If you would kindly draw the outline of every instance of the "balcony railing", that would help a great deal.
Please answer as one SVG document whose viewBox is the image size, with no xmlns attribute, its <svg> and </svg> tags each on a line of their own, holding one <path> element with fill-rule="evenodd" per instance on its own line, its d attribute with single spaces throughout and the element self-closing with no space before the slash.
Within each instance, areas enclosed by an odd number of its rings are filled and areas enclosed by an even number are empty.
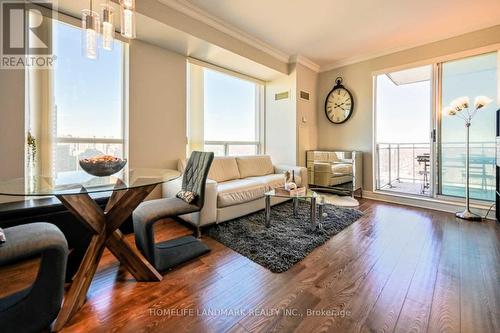
<svg viewBox="0 0 500 333">
<path fill-rule="evenodd" d="M 377 189 L 386 189 L 395 191 L 429 195 L 430 191 L 422 186 L 424 179 L 424 174 L 427 173 L 427 180 L 430 176 L 431 168 L 429 164 L 426 169 L 424 163 L 418 161 L 417 157 L 432 153 L 430 143 L 380 143 L 376 145 L 377 153 Z M 470 179 L 471 197 L 483 200 L 493 200 L 495 184 L 495 142 L 471 142 L 470 147 Z M 463 196 L 465 185 L 465 142 L 443 143 L 440 149 L 440 186 L 439 193 L 444 195 L 457 196 Z"/>
</svg>

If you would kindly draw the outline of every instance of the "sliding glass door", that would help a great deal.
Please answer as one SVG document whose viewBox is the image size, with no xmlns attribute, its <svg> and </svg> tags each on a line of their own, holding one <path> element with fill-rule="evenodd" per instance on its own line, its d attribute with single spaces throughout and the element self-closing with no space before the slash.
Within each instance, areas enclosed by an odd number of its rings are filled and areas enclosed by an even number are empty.
<svg viewBox="0 0 500 333">
<path fill-rule="evenodd" d="M 441 108 L 447 107 L 454 99 L 462 97 L 469 97 L 472 105 L 476 96 L 487 96 L 494 101 L 478 112 L 473 119 L 470 129 L 470 195 L 472 199 L 486 200 L 490 201 L 494 200 L 495 182 L 495 112 L 497 108 L 498 78 L 498 57 L 497 52 L 485 54 L 447 62 L 441 64 L 440 86 Z M 461 197 L 465 196 L 465 138 L 466 132 L 463 120 L 458 117 L 448 117 L 444 115 L 441 119 L 439 150 L 440 155 L 439 172 L 439 194 L 448 196 Z"/>
<path fill-rule="evenodd" d="M 477 96 L 485 96 L 493 101 L 475 114 L 470 129 L 470 199 L 489 201 L 494 200 L 495 186 L 495 115 L 499 105 L 499 72 L 500 57 L 498 51 L 478 55 L 391 72 L 385 72 L 375 76 L 375 135 L 374 149 L 375 165 L 374 174 L 376 190 L 405 194 L 445 198 L 464 198 L 466 182 L 465 164 L 466 130 L 462 114 L 455 116 L 442 115 L 441 112 L 456 99 L 466 97 L 470 100 L 470 112 L 474 112 L 474 101 Z"/>
<path fill-rule="evenodd" d="M 433 111 L 432 102 L 432 85 L 433 69 L 430 65 L 376 75 L 376 115 L 375 141 L 376 157 L 376 189 L 406 194 L 430 196 L 432 192 L 432 153 L 431 128 Z"/>
</svg>

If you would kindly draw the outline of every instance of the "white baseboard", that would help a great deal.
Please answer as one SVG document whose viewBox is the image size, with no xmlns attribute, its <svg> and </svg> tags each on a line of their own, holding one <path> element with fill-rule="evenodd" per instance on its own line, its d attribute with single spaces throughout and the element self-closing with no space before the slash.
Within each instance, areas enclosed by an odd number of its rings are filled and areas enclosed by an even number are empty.
<svg viewBox="0 0 500 333">
<path fill-rule="evenodd" d="M 441 200 L 443 199 L 429 198 L 417 198 L 393 193 L 381 192 L 377 191 L 377 192 L 362 190 L 363 198 L 386 202 L 394 203 L 409 206 L 429 209 L 453 213 L 461 210 L 464 208 L 464 204 L 460 202 Z M 485 216 L 491 205 L 491 204 L 483 205 L 475 203 L 471 205 L 471 210 L 475 213 L 483 217 Z M 495 209 L 491 209 L 491 210 L 486 218 L 495 220 Z"/>
</svg>

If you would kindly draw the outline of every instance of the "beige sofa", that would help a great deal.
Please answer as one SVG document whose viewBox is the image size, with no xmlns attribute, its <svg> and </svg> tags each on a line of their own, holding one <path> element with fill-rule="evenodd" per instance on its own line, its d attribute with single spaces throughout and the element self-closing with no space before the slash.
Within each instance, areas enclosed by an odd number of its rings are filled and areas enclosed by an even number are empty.
<svg viewBox="0 0 500 333">
<path fill-rule="evenodd" d="M 216 157 L 212 164 L 208 177 L 205 195 L 205 204 L 201 212 L 181 216 L 181 218 L 197 227 L 222 222 L 246 215 L 265 208 L 264 193 L 284 184 L 286 171 L 294 171 L 296 183 L 300 186 L 307 186 L 307 169 L 303 167 L 280 165 L 273 165 L 270 156 L 260 155 L 256 156 L 234 157 Z M 182 180 L 178 179 L 163 185 L 163 197 L 174 197 L 181 187 Z M 187 161 L 183 160 L 179 162 L 179 171 L 183 172 Z M 273 205 L 287 200 L 280 198 L 272 198 Z"/>
</svg>

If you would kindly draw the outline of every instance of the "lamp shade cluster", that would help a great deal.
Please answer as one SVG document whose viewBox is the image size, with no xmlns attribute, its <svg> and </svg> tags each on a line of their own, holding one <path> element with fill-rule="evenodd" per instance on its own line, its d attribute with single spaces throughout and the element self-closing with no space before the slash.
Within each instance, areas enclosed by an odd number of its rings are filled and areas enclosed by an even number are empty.
<svg viewBox="0 0 500 333">
<path fill-rule="evenodd" d="M 102 17 L 93 8 L 93 0 L 90 0 L 90 8 L 82 10 L 82 53 L 86 58 L 93 59 L 97 59 L 99 55 L 99 47 L 105 50 L 112 51 L 114 43 L 115 26 L 114 17 L 115 15 L 113 7 L 109 0 L 107 0 L 101 5 L 102 11 Z M 135 0 L 120 0 L 121 35 L 128 39 L 134 39 L 136 36 L 136 29 Z"/>
<path fill-rule="evenodd" d="M 492 99 L 486 96 L 476 96 L 474 103 L 474 108 L 472 112 L 470 112 L 470 102 L 469 97 L 461 97 L 456 99 L 452 101 L 450 105 L 443 108 L 442 111 L 444 115 L 453 116 L 458 116 L 463 119 L 469 124 L 476 112 L 492 102 Z"/>
</svg>

